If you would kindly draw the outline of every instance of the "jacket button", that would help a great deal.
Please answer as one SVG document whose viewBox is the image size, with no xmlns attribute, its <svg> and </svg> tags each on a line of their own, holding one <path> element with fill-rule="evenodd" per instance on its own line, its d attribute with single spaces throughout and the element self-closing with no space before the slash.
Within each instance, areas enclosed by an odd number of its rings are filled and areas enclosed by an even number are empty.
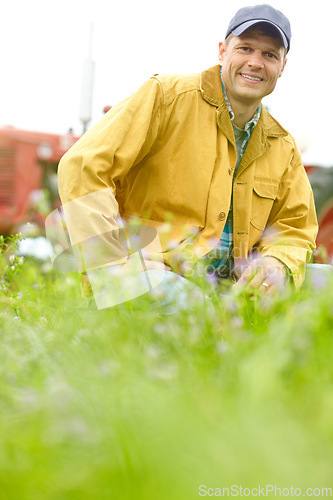
<svg viewBox="0 0 333 500">
<path fill-rule="evenodd" d="M 231 166 L 228 170 L 229 175 L 232 175 L 233 173 L 233 169 Z"/>
<path fill-rule="evenodd" d="M 218 217 L 220 221 L 223 221 L 224 220 L 226 216 L 225 212 L 220 212 Z"/>
</svg>

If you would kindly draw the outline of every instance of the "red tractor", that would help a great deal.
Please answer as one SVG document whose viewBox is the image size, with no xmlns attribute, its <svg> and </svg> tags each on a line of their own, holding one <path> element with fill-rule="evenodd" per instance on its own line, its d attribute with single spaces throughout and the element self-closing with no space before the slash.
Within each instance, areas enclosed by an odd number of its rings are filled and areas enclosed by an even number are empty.
<svg viewBox="0 0 333 500">
<path fill-rule="evenodd" d="M 313 191 L 314 195 L 319 226 L 319 230 L 317 238 L 317 249 L 314 256 L 314 260 L 320 263 L 333 262 L 333 167 L 311 167 L 307 166 L 306 168 Z"/>
<path fill-rule="evenodd" d="M 58 203 L 57 178 L 56 178 L 58 162 L 63 155 L 74 143 L 78 138 L 71 133 L 60 135 L 20 130 L 10 127 L 0 128 L 0 234 L 7 234 L 18 230 L 21 225 L 27 222 L 34 222 L 42 228 L 44 224 L 44 220 L 47 215 Z"/>
</svg>

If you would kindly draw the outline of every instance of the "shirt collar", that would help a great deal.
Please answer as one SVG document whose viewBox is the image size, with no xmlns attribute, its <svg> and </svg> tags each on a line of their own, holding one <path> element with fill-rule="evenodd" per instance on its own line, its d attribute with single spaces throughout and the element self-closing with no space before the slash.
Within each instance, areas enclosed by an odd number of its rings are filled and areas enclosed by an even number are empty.
<svg viewBox="0 0 333 500">
<path fill-rule="evenodd" d="M 251 133 L 257 124 L 259 120 L 261 111 L 261 105 L 260 103 L 257 109 L 252 117 L 246 124 L 244 128 L 245 131 Z M 233 110 L 232 110 L 230 102 L 227 96 L 222 78 L 222 67 L 221 65 L 220 73 L 223 92 L 225 100 L 229 113 L 230 119 L 234 126 L 235 126 L 233 122 L 235 117 Z"/>
</svg>

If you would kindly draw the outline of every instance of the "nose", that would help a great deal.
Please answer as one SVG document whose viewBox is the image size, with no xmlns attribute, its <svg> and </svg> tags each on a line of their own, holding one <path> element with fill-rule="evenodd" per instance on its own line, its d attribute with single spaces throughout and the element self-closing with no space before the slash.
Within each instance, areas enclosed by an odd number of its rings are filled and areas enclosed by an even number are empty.
<svg viewBox="0 0 333 500">
<path fill-rule="evenodd" d="M 261 51 L 258 51 L 254 50 L 250 55 L 248 59 L 248 64 L 250 67 L 257 68 L 263 68 L 264 65 L 262 56 Z"/>
</svg>

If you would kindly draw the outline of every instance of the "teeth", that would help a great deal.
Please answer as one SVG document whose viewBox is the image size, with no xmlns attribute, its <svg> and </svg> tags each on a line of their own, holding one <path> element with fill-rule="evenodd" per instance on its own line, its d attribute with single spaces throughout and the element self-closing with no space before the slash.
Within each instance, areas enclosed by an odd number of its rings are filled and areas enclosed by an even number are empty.
<svg viewBox="0 0 333 500">
<path fill-rule="evenodd" d="M 254 77 L 247 75 L 242 74 L 243 77 L 248 79 L 258 81 L 262 81 L 262 79 L 257 77 Z"/>
</svg>

